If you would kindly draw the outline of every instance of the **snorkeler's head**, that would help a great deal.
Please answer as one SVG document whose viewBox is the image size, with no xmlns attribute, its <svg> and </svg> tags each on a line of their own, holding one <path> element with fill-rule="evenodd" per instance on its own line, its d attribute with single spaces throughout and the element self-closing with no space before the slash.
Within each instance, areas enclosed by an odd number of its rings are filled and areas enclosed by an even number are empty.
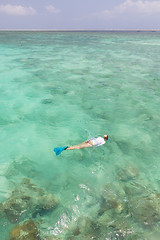
<svg viewBox="0 0 160 240">
<path fill-rule="evenodd" d="M 103 136 L 104 140 L 108 140 L 108 135 L 105 135 Z"/>
</svg>

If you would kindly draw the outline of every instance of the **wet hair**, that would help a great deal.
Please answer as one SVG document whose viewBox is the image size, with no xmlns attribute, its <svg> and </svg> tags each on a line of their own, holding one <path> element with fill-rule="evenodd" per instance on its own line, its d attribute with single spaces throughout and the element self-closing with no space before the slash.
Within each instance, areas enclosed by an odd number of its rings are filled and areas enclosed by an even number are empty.
<svg viewBox="0 0 160 240">
<path fill-rule="evenodd" d="M 103 136 L 104 140 L 108 140 L 108 135 L 105 135 Z"/>
</svg>

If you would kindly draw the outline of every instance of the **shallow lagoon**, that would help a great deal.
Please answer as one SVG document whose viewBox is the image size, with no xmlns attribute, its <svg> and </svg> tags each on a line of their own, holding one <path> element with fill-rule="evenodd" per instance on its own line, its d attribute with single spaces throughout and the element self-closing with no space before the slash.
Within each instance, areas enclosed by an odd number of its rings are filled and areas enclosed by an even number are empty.
<svg viewBox="0 0 160 240">
<path fill-rule="evenodd" d="M 160 176 L 159 172 L 160 140 L 160 113 L 159 109 L 160 91 L 160 33 L 143 33 L 73 32 L 0 32 L 0 155 L 0 188 L 1 240 L 13 239 L 14 229 L 19 223 L 21 227 L 27 220 L 32 221 L 31 225 L 36 232 L 31 234 L 33 239 L 135 239 L 147 239 L 157 240 L 160 233 Z M 79 143 L 94 136 L 100 136 L 106 133 L 111 137 L 105 146 L 98 148 L 64 152 L 57 158 L 53 151 L 54 147 Z M 52 203 L 53 197 L 57 203 L 56 207 Z M 46 198 L 50 200 L 46 208 Z M 46 195 L 45 201 L 41 199 Z M 31 240 L 31 235 L 27 238 Z"/>
</svg>

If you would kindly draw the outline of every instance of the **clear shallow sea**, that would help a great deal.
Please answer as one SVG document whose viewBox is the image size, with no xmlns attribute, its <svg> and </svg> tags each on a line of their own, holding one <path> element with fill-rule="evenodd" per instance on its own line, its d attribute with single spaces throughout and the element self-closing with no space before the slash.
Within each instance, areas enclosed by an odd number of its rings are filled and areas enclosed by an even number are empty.
<svg viewBox="0 0 160 240">
<path fill-rule="evenodd" d="M 113 239 L 158 240 L 160 233 L 160 76 L 160 33 L 134 32 L 41 32 L 0 32 L 0 203 L 0 217 L 1 240 L 11 239 L 12 229 L 18 224 L 22 225 L 27 219 L 35 221 L 41 239 L 79 239 L 83 240 L 93 239 L 108 240 Z M 47 194 L 53 194 L 57 200 L 58 204 L 55 209 L 44 211 L 37 207 L 43 194 L 39 197 L 34 207 L 28 207 L 33 201 L 27 200 L 34 198 L 34 193 L 28 189 L 28 198 L 21 198 L 21 192 L 13 196 L 13 191 L 17 188 L 23 188 L 22 181 L 29 181 L 40 189 L 44 189 Z M 53 147 L 77 144 L 92 137 L 101 136 L 109 133 L 109 141 L 101 147 L 92 150 L 88 149 L 73 151 L 66 151 L 56 158 Z M 14 199 L 18 198 L 19 203 L 6 205 Z M 21 216 L 17 221 L 11 221 L 19 212 Z"/>
</svg>

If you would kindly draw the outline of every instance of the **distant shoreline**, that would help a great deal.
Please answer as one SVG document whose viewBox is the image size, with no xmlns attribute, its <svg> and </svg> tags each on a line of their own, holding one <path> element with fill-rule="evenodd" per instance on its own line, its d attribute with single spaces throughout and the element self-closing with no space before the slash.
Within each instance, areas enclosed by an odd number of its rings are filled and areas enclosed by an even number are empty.
<svg viewBox="0 0 160 240">
<path fill-rule="evenodd" d="M 121 29 L 113 30 L 112 29 L 96 30 L 97 29 L 93 30 L 89 30 L 77 29 L 74 30 L 70 29 L 65 30 L 61 29 L 0 29 L 0 32 L 160 32 L 160 29 L 126 29 L 128 30 L 124 29 L 125 30 Z"/>
</svg>

